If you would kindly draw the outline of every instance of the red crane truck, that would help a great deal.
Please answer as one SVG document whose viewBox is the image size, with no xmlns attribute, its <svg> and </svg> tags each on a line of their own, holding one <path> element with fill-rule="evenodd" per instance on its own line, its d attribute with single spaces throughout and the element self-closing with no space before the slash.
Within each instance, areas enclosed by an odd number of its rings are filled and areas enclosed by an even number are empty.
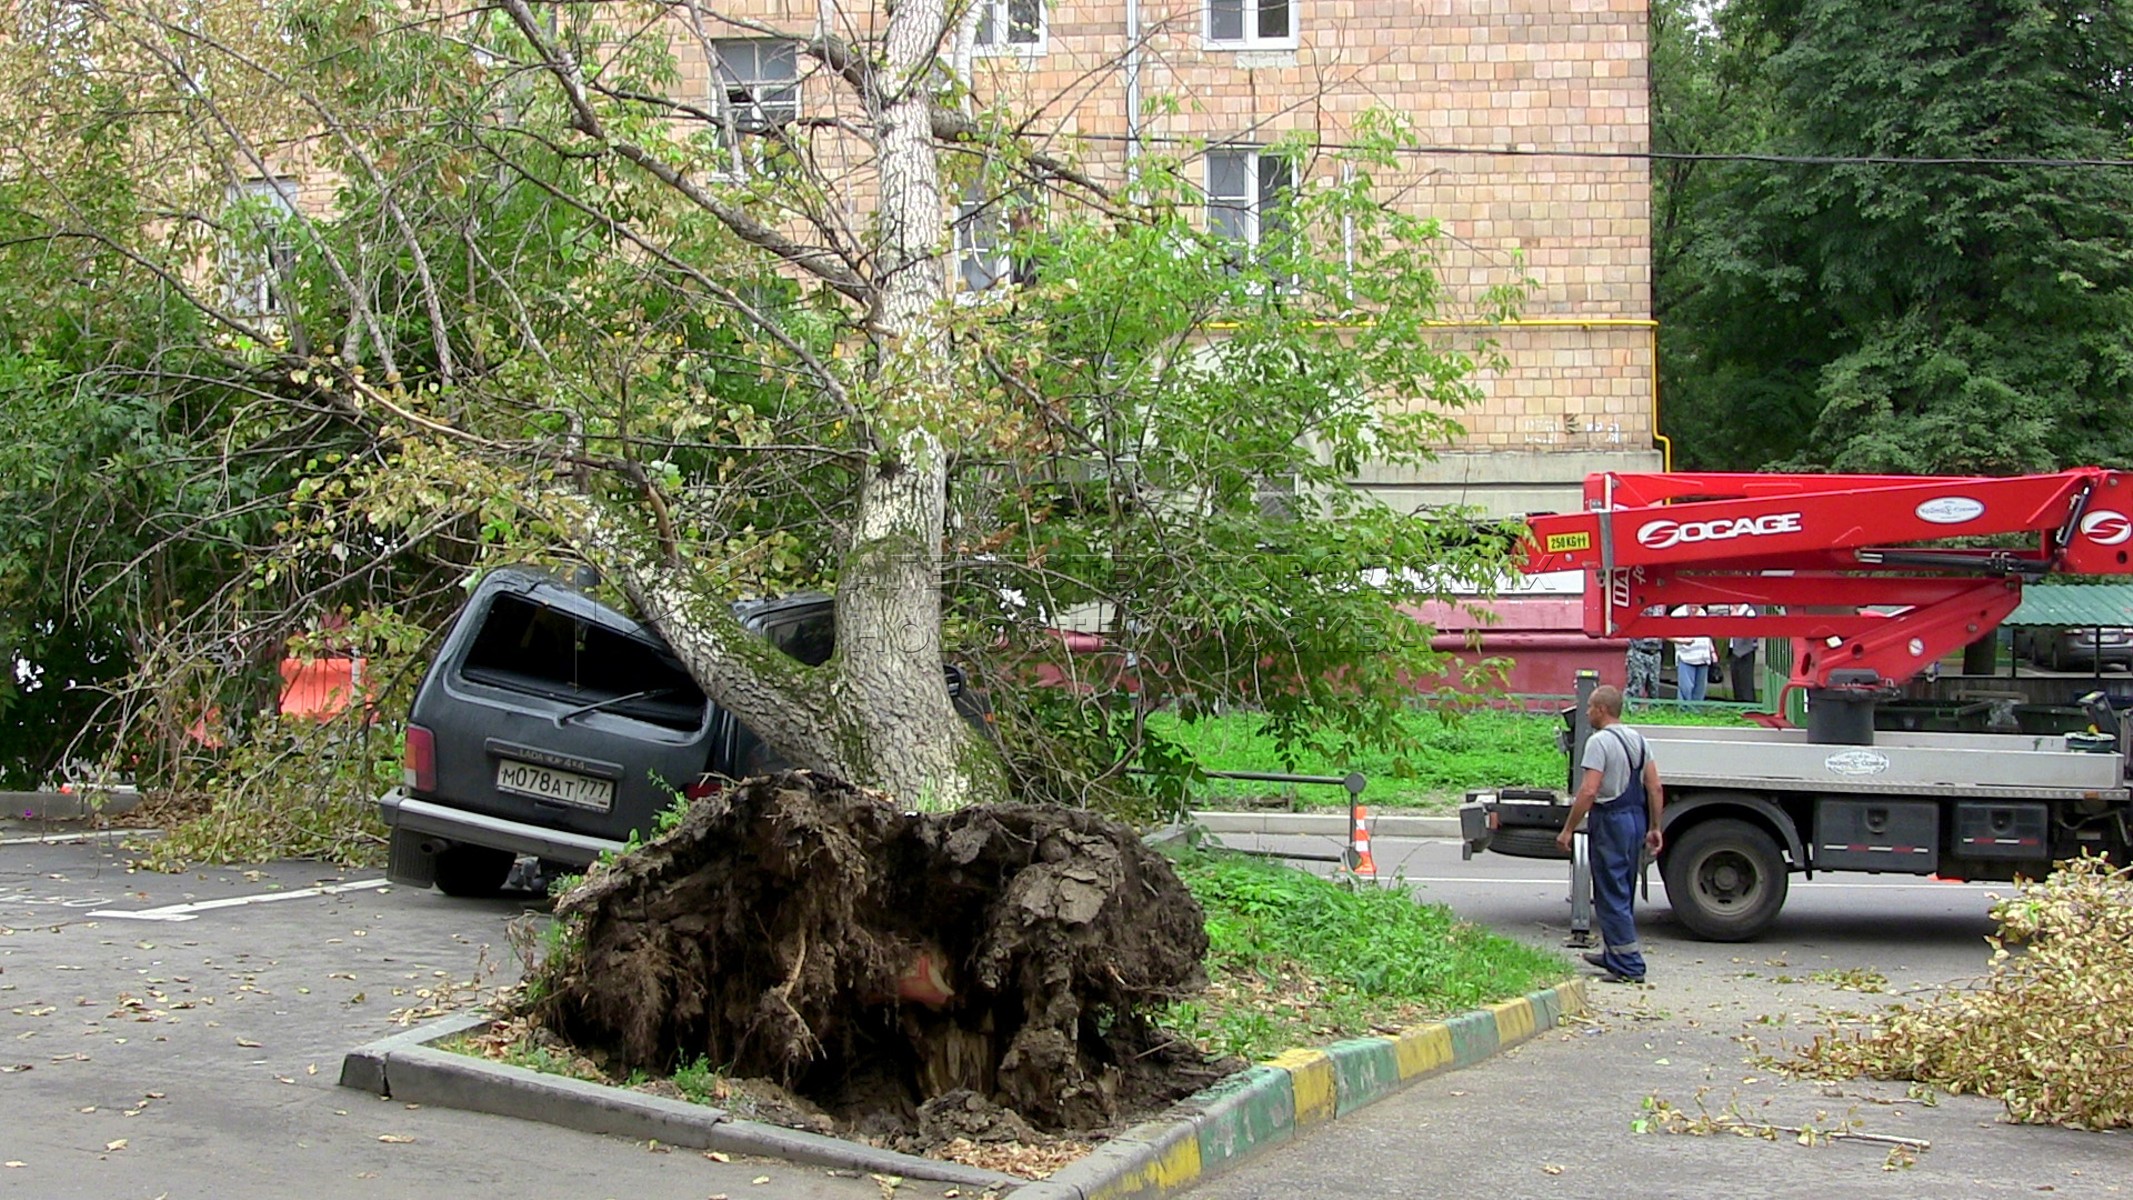
<svg viewBox="0 0 2133 1200">
<path fill-rule="evenodd" d="M 1651 742 L 1666 781 L 1665 851 L 1658 860 L 1672 912 L 1695 935 L 1720 942 L 1753 939 L 1780 913 L 1792 873 L 1867 870 L 1985 881 L 2044 874 L 2054 861 L 2093 851 L 2124 863 L 2133 849 L 2125 725 L 2102 697 L 2089 698 L 2092 734 L 2043 735 L 1876 731 L 1874 707 L 1943 656 L 1990 635 L 2017 606 L 2023 585 L 2047 574 L 2133 574 L 2133 474 L 2095 467 L 2013 478 L 1679 473 L 1592 475 L 1585 484 L 1583 512 L 1532 516 L 1526 572 L 1584 570 L 1584 631 L 1595 637 L 1791 638 L 1794 664 L 1786 688 L 1806 691 L 1805 728 L 1761 716 L 1762 729 L 1638 727 Z M 1461 814 L 1468 849 L 1551 858 L 1569 799 L 1544 789 L 1472 792 Z M 1582 750 L 1585 683 L 1564 741 L 1574 767 Z"/>
</svg>

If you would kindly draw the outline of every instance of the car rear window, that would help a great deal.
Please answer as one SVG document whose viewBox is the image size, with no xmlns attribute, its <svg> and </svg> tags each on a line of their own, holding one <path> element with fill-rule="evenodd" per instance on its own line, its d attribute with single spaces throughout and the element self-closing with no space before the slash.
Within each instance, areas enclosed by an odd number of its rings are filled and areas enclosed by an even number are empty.
<svg viewBox="0 0 2133 1200">
<path fill-rule="evenodd" d="M 802 619 L 771 626 L 764 631 L 767 639 L 786 654 L 808 666 L 820 666 L 829 660 L 835 648 L 833 615 L 826 611 Z"/>
<path fill-rule="evenodd" d="M 515 595 L 499 593 L 494 600 L 459 670 L 469 680 L 537 695 L 575 706 L 589 706 L 678 731 L 700 728 L 705 718 L 706 698 L 672 655 L 630 636 Z"/>
</svg>

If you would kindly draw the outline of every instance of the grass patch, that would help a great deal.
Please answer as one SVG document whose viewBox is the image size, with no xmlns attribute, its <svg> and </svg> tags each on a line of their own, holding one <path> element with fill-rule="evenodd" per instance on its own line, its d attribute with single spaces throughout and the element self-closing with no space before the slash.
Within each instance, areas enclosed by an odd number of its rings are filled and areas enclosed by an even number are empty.
<svg viewBox="0 0 2133 1200">
<path fill-rule="evenodd" d="M 1553 985 L 1569 976 L 1568 964 L 1560 955 L 1503 937 L 1461 920 L 1442 905 L 1417 903 L 1405 889 L 1352 886 L 1246 856 L 1191 851 L 1178 858 L 1179 873 L 1207 912 L 1210 988 L 1200 996 L 1171 1006 L 1162 1023 L 1213 1052 L 1260 1060 L 1282 1050 L 1376 1032 L 1388 1032 Z"/>
<path fill-rule="evenodd" d="M 1485 709 L 1462 712 L 1418 709 L 1402 717 L 1402 745 L 1338 758 L 1315 748 L 1306 748 L 1293 763 L 1286 763 L 1257 713 L 1233 713 L 1186 723 L 1169 714 L 1152 714 L 1149 725 L 1184 746 L 1204 770 L 1341 775 L 1360 770 L 1369 780 L 1362 800 L 1371 807 L 1450 811 L 1470 787 L 1564 787 L 1567 766 L 1555 740 L 1561 721 L 1557 714 Z M 1194 807 L 1231 808 L 1246 800 L 1285 802 L 1297 810 L 1345 808 L 1348 794 L 1336 787 L 1206 779 L 1192 788 Z M 1627 720 L 1646 725 L 1745 725 L 1737 709 L 1694 709 L 1671 702 L 1646 702 L 1631 709 Z"/>
</svg>

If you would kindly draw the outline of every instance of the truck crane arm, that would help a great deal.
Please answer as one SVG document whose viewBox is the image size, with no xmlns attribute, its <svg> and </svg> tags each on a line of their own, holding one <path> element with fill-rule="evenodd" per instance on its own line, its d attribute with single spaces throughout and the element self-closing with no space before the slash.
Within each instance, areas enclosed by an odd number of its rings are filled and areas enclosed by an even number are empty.
<svg viewBox="0 0 2133 1200">
<path fill-rule="evenodd" d="M 1793 687 L 1892 687 L 1994 629 L 2019 604 L 2022 584 L 2050 573 L 2133 574 L 2133 474 L 2085 466 L 2046 474 L 2005 477 L 1698 473 L 1596 474 L 1586 479 L 1581 513 L 1533 515 L 1523 568 L 1528 573 L 1585 570 L 1584 629 L 1596 637 L 1788 637 L 1795 640 Z M 1690 605 L 1720 613 L 1679 616 Z M 1732 615 L 1738 605 L 1753 606 L 1754 616 Z"/>
</svg>

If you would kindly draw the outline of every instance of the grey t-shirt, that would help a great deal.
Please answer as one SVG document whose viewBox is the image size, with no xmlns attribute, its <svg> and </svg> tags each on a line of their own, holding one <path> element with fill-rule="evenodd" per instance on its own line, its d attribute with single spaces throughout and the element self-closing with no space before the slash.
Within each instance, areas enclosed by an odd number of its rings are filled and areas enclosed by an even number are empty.
<svg viewBox="0 0 2133 1200">
<path fill-rule="evenodd" d="M 1594 730 L 1586 742 L 1581 766 L 1585 769 L 1596 769 L 1602 772 L 1601 788 L 1596 803 L 1605 803 L 1618 797 L 1628 788 L 1631 778 L 1631 762 L 1642 764 L 1648 760 L 1650 750 L 1642 735 L 1634 729 L 1622 724 L 1614 724 L 1603 730 Z"/>
</svg>

